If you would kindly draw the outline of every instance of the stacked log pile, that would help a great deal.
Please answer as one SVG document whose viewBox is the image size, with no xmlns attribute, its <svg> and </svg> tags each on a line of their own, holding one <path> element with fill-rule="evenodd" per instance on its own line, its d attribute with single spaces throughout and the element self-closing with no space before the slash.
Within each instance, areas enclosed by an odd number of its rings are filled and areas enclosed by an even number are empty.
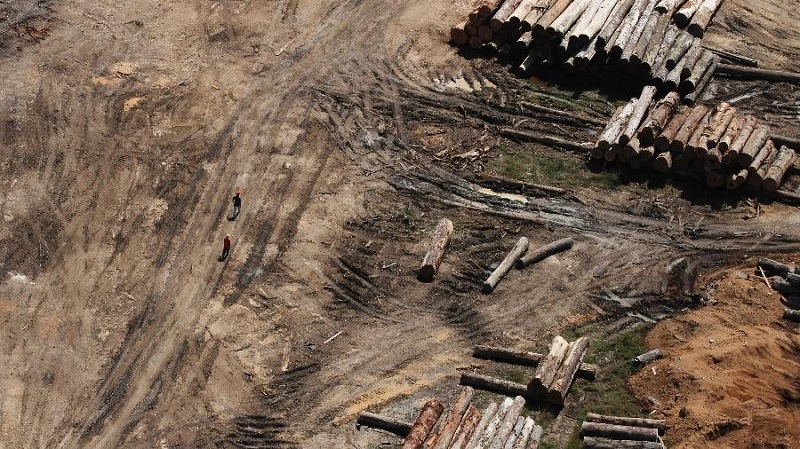
<svg viewBox="0 0 800 449">
<path fill-rule="evenodd" d="M 585 73 L 595 76 L 612 73 L 620 73 L 626 76 L 641 75 L 650 83 L 666 91 L 677 89 L 692 102 L 709 81 L 719 60 L 717 56 L 702 46 L 700 38 L 722 0 L 547 0 L 485 0 L 466 20 L 451 30 L 452 43 L 459 46 L 468 45 L 476 49 L 489 47 L 519 62 L 518 69 L 524 73 L 539 67 L 551 68 L 558 67 L 573 73 Z M 677 28 L 672 22 L 687 29 Z"/>
<path fill-rule="evenodd" d="M 525 399 L 521 396 L 506 399 L 500 404 L 491 402 L 482 412 L 471 403 L 474 393 L 472 387 L 464 387 L 459 397 L 446 414 L 443 406 L 439 400 L 428 401 L 421 410 L 414 424 L 404 423 L 395 419 L 368 412 L 361 413 L 357 421 L 359 425 L 388 430 L 404 438 L 402 449 L 418 449 L 422 448 L 439 449 L 470 449 L 480 447 L 490 449 L 538 449 L 544 430 L 531 418 L 522 415 Z"/>
<path fill-rule="evenodd" d="M 589 340 L 585 337 L 581 337 L 569 344 L 562 336 L 556 336 L 553 340 L 547 353 L 538 365 L 533 377 L 527 386 L 528 397 L 538 400 L 542 400 L 552 404 L 563 405 L 568 391 L 576 375 L 589 346 Z"/>
<path fill-rule="evenodd" d="M 593 158 L 620 162 L 635 169 L 650 167 L 661 172 L 672 172 L 701 179 L 710 187 L 736 189 L 745 185 L 751 188 L 775 192 L 795 159 L 795 152 L 786 146 L 777 147 L 769 137 L 770 128 L 752 116 L 740 114 L 736 108 L 725 102 L 711 109 L 705 105 L 681 106 L 678 92 L 671 92 L 658 101 L 653 101 L 657 90 L 652 86 L 645 86 L 641 95 L 618 109 L 598 139 L 590 154 Z"/>
<path fill-rule="evenodd" d="M 581 426 L 581 433 L 583 437 L 583 449 L 633 448 L 642 449 L 661 449 L 665 447 L 661 439 L 666 429 L 665 421 L 648 419 L 611 416 L 589 413 Z"/>
<path fill-rule="evenodd" d="M 781 294 L 781 300 L 784 307 L 784 311 L 783 318 L 791 321 L 800 322 L 800 269 L 782 263 L 768 258 L 762 258 L 757 262 L 756 275 L 762 276 L 767 283 L 769 287 Z"/>
</svg>

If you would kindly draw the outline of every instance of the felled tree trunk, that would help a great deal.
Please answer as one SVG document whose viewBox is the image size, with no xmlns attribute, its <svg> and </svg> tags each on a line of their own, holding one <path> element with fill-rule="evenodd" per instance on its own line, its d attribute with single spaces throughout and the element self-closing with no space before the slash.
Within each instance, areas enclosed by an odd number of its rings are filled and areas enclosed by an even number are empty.
<svg viewBox="0 0 800 449">
<path fill-rule="evenodd" d="M 760 149 L 761 149 L 768 139 L 769 133 L 769 127 L 765 125 L 759 125 L 752 132 L 738 156 L 738 162 L 740 166 L 745 167 L 750 165 Z"/>
<path fill-rule="evenodd" d="M 756 156 L 751 163 L 747 168 L 749 173 L 755 173 L 764 163 L 776 150 L 773 141 L 768 139 L 764 146 L 759 151 Z"/>
<path fill-rule="evenodd" d="M 762 183 L 762 189 L 769 191 L 775 192 L 781 183 L 786 172 L 792 164 L 795 158 L 795 152 L 787 147 L 781 147 L 775 160 L 768 169 L 766 175 Z"/>
<path fill-rule="evenodd" d="M 619 138 L 619 143 L 623 145 L 628 143 L 635 134 L 648 110 L 656 91 L 655 86 L 645 86 L 642 91 L 634 106 L 634 109 L 624 129 Z"/>
<path fill-rule="evenodd" d="M 717 120 L 712 123 L 713 125 L 710 129 L 709 133 L 706 137 L 706 147 L 709 149 L 716 147 L 719 141 L 724 134 L 737 112 L 736 108 L 731 106 L 727 103 L 722 103 L 722 105 L 727 105 L 726 109 L 722 112 Z"/>
<path fill-rule="evenodd" d="M 536 425 L 535 421 L 529 417 L 526 417 L 524 423 L 524 424 L 511 449 L 526 449 L 527 444 L 530 437 Z"/>
<path fill-rule="evenodd" d="M 733 113 L 733 116 L 725 131 L 717 143 L 717 147 L 722 154 L 726 154 L 732 143 L 741 132 L 743 124 L 743 117 Z"/>
<path fill-rule="evenodd" d="M 511 15 L 517 7 L 523 0 L 505 0 L 499 8 L 492 17 L 490 21 L 490 26 L 493 31 L 500 31 Z"/>
<path fill-rule="evenodd" d="M 500 281 L 511 269 L 516 263 L 519 258 L 528 250 L 529 244 L 528 239 L 524 237 L 521 237 L 516 244 L 503 260 L 482 285 L 482 293 L 491 293 Z"/>
<path fill-rule="evenodd" d="M 486 447 L 493 439 L 501 422 L 513 404 L 513 399 L 507 396 L 503 401 L 498 408 L 497 412 L 489 422 L 480 437 L 479 444 L 475 447 L 480 448 Z"/>
<path fill-rule="evenodd" d="M 583 441 L 583 449 L 663 449 L 664 447 L 660 442 L 648 442 L 628 440 L 622 440 L 597 437 L 585 437 Z"/>
<path fill-rule="evenodd" d="M 658 429 L 660 435 L 664 434 L 666 430 L 666 420 L 661 420 L 626 417 L 611 416 L 592 413 L 588 413 L 585 420 L 591 422 L 595 422 L 618 425 L 626 426 L 650 428 L 654 428 Z"/>
<path fill-rule="evenodd" d="M 534 35 L 542 35 L 552 24 L 567 8 L 571 4 L 573 0 L 555 0 L 550 7 L 534 25 L 532 29 Z"/>
<path fill-rule="evenodd" d="M 474 394 L 474 388 L 467 386 L 462 389 L 461 394 L 451 409 L 439 432 L 433 445 L 429 445 L 434 449 L 447 449 L 452 441 L 457 429 L 461 423 L 469 406 Z"/>
<path fill-rule="evenodd" d="M 632 99 L 624 106 L 620 108 L 610 121 L 607 127 L 601 135 L 596 146 L 604 151 L 614 144 L 620 142 L 620 137 L 624 131 L 635 109 L 639 99 Z"/>
<path fill-rule="evenodd" d="M 648 0 L 635 0 L 620 26 L 616 40 L 610 48 L 609 53 L 612 58 L 620 58 L 629 40 L 634 32 L 639 19 L 643 13 L 645 8 L 648 4 Z"/>
<path fill-rule="evenodd" d="M 516 268 L 520 269 L 543 260 L 552 255 L 568 250 L 573 246 L 574 242 L 573 238 L 566 238 L 553 242 L 552 242 L 526 254 L 517 261 Z"/>
<path fill-rule="evenodd" d="M 680 32 L 676 39 L 665 60 L 665 67 L 670 70 L 674 68 L 687 52 L 694 42 L 693 36 L 687 33 Z"/>
<path fill-rule="evenodd" d="M 792 267 L 786 264 L 781 263 L 772 259 L 766 258 L 760 258 L 757 262 L 757 267 L 763 270 L 767 276 L 771 276 L 778 275 L 776 276 L 786 277 L 788 273 L 796 271 Z"/>
<path fill-rule="evenodd" d="M 523 395 L 527 394 L 526 386 L 521 384 L 496 378 L 470 373 L 462 373 L 460 380 L 460 385 L 470 386 L 474 388 L 514 396 Z"/>
<path fill-rule="evenodd" d="M 451 449 L 464 449 L 467 443 L 476 429 L 479 422 L 480 422 L 482 415 L 478 409 L 471 405 L 470 405 L 467 411 L 457 429 L 449 447 Z"/>
<path fill-rule="evenodd" d="M 723 75 L 732 75 L 744 79 L 754 79 L 772 81 L 781 81 L 795 83 L 800 83 L 800 73 L 774 70 L 770 70 L 726 64 L 719 64 L 717 67 L 717 73 Z"/>
<path fill-rule="evenodd" d="M 641 142 L 646 145 L 650 145 L 654 142 L 655 138 L 665 126 L 679 105 L 680 97 L 678 93 L 673 91 L 655 105 L 648 119 L 645 123 L 638 135 Z"/>
<path fill-rule="evenodd" d="M 413 423 L 406 422 L 402 420 L 392 418 L 364 411 L 360 413 L 357 421 L 357 425 L 385 430 L 395 434 L 401 437 L 406 437 L 413 426 Z"/>
<path fill-rule="evenodd" d="M 610 41 L 611 38 L 627 16 L 635 0 L 619 0 L 611 12 L 608 20 L 604 23 L 602 28 L 598 34 L 596 41 L 597 48 L 605 48 Z"/>
<path fill-rule="evenodd" d="M 542 362 L 538 365 L 533 377 L 527 386 L 527 390 L 529 397 L 535 397 L 542 394 L 542 389 L 546 390 L 552 384 L 558 369 L 567 354 L 569 348 L 569 344 L 562 336 L 556 336 L 551 343 L 548 353 Z"/>
<path fill-rule="evenodd" d="M 555 377 L 547 396 L 548 402 L 554 404 L 563 405 L 568 391 L 573 381 L 578 368 L 588 348 L 589 342 L 588 338 L 581 337 L 571 343 L 567 354 Z"/>
<path fill-rule="evenodd" d="M 652 73 L 655 69 L 654 65 L 657 59 L 660 47 L 664 43 L 670 23 L 670 17 L 667 13 L 662 13 L 659 18 L 645 49 L 641 61 L 642 71 L 646 74 Z"/>
<path fill-rule="evenodd" d="M 707 107 L 703 105 L 698 105 L 691 109 L 691 111 L 688 116 L 671 142 L 670 149 L 674 151 L 683 151 L 697 128 L 702 123 L 704 118 L 708 115 L 709 111 Z"/>
<path fill-rule="evenodd" d="M 691 23 L 687 26 L 687 31 L 696 37 L 700 38 L 703 37 L 705 30 L 710 23 L 713 16 L 721 4 L 723 0 L 703 0 L 702 4 L 697 10 L 691 20 Z"/>
<path fill-rule="evenodd" d="M 483 446 L 492 449 L 503 449 L 505 445 L 505 441 L 509 438 L 524 406 L 526 402 L 525 398 L 522 396 L 516 396 L 499 425 L 489 445 Z"/>
<path fill-rule="evenodd" d="M 796 322 L 800 322 L 800 310 L 794 310 L 786 308 L 784 311 L 783 318 L 789 320 Z"/>
<path fill-rule="evenodd" d="M 484 431 L 489 424 L 489 422 L 493 420 L 497 413 L 499 408 L 497 403 L 491 402 L 481 414 L 481 419 L 464 445 L 464 449 L 469 449 L 477 446 Z"/>
<path fill-rule="evenodd" d="M 669 151 L 658 154 L 654 160 L 653 165 L 653 169 L 659 172 L 664 173 L 668 172 L 672 167 L 673 162 L 673 158 L 671 153 Z"/>
<path fill-rule="evenodd" d="M 481 345 L 474 348 L 473 357 L 500 362 L 534 367 L 538 366 L 545 355 L 539 353 L 513 350 L 504 348 L 485 346 Z M 585 363 L 581 363 L 576 376 L 588 380 L 594 380 L 599 369 L 596 365 Z"/>
<path fill-rule="evenodd" d="M 584 421 L 581 428 L 581 435 L 585 437 L 600 437 L 614 439 L 625 440 L 642 441 L 659 442 L 659 432 L 658 428 L 625 426 L 619 425 Z"/>
<path fill-rule="evenodd" d="M 673 140 L 678 133 L 690 114 L 690 108 L 684 107 L 676 112 L 669 120 L 661 133 L 655 140 L 654 145 L 657 150 L 661 152 L 668 151 L 671 146 Z"/>
<path fill-rule="evenodd" d="M 442 413 L 444 408 L 442 404 L 436 400 L 430 400 L 424 405 L 416 421 L 410 430 L 408 435 L 404 441 L 401 449 L 420 449 L 426 440 L 429 434 L 438 420 Z"/>
<path fill-rule="evenodd" d="M 488 17 L 492 15 L 497 10 L 500 5 L 505 0 L 483 0 L 482 2 L 476 9 L 477 14 L 481 17 Z"/>
<path fill-rule="evenodd" d="M 650 18 L 654 11 L 653 9 L 658 0 L 650 0 L 643 9 L 642 13 L 637 22 L 623 49 L 621 57 L 622 61 L 627 61 L 634 65 L 638 65 L 641 59 L 639 55 L 633 57 L 637 46 L 644 31 L 650 23 Z M 652 26 L 655 26 L 655 21 L 653 21 Z"/>
<path fill-rule="evenodd" d="M 723 156 L 723 164 L 730 165 L 738 160 L 738 156 L 752 132 L 756 124 L 756 119 L 751 115 L 747 115 L 742 118 L 740 129 L 730 144 Z"/>
<path fill-rule="evenodd" d="M 703 0 L 688 0 L 682 5 L 674 15 L 673 18 L 674 23 L 680 28 L 684 28 L 688 26 L 693 16 L 701 4 Z"/>
<path fill-rule="evenodd" d="M 455 26 L 451 29 L 450 36 L 453 43 L 458 46 L 462 46 L 467 44 L 469 37 L 465 30 L 467 23 L 466 19 L 465 21 Z"/>
<path fill-rule="evenodd" d="M 572 27 L 589 5 L 591 0 L 573 0 L 560 16 L 547 28 L 547 34 L 557 38 L 563 37 L 564 34 Z"/>
<path fill-rule="evenodd" d="M 437 273 L 446 249 L 453 232 L 453 224 L 451 220 L 443 218 L 438 223 L 429 249 L 424 257 L 422 264 L 418 272 L 418 280 L 425 282 L 431 282 Z"/>
</svg>

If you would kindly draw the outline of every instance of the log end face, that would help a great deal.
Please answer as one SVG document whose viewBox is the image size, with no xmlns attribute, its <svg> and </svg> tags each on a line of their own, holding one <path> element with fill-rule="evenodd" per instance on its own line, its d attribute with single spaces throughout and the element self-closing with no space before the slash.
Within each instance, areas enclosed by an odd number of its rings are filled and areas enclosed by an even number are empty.
<svg viewBox="0 0 800 449">
<path fill-rule="evenodd" d="M 492 292 L 493 291 L 493 287 L 491 284 L 484 282 L 482 285 L 481 292 L 485 294 L 488 294 Z"/>
<path fill-rule="evenodd" d="M 433 267 L 429 265 L 426 265 L 421 267 L 418 271 L 417 277 L 418 281 L 426 283 L 434 282 L 433 281 L 436 273 Z"/>
</svg>

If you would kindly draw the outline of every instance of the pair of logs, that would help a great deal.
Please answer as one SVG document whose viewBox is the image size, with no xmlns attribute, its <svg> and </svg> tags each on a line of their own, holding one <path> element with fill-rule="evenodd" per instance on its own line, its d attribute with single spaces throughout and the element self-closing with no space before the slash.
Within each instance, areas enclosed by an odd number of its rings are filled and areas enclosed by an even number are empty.
<svg viewBox="0 0 800 449">
<path fill-rule="evenodd" d="M 658 429 L 659 435 L 663 435 L 666 431 L 666 424 L 665 420 L 658 420 L 641 418 L 623 417 L 603 415 L 594 413 L 588 413 L 586 417 L 585 421 L 602 423 L 625 426 L 651 428 Z"/>
<path fill-rule="evenodd" d="M 432 449 L 445 449 L 449 448 L 463 420 L 467 418 L 467 412 L 474 394 L 474 389 L 470 387 L 464 387 L 461 392 L 458 399 L 452 407 L 446 419 L 437 432 L 431 435 L 425 443 L 425 446 Z"/>
<path fill-rule="evenodd" d="M 540 353 L 512 350 L 500 347 L 481 346 L 474 347 L 473 356 L 477 358 L 518 365 L 536 367 L 546 355 Z M 581 363 L 575 376 L 590 380 L 594 380 L 599 369 L 596 365 L 585 363 Z"/>
<path fill-rule="evenodd" d="M 526 395 L 527 390 L 525 385 L 488 376 L 471 373 L 462 373 L 460 377 L 460 384 L 464 386 L 469 386 L 474 388 L 511 396 Z"/>
<path fill-rule="evenodd" d="M 659 429 L 650 427 L 639 427 L 598 422 L 583 421 L 580 432 L 583 437 L 599 437 L 617 440 L 624 440 L 642 442 L 649 442 L 660 443 Z"/>
<path fill-rule="evenodd" d="M 437 400 L 431 400 L 425 403 L 417 419 L 411 428 L 402 445 L 402 449 L 421 449 L 431 431 L 443 412 L 444 406 Z"/>
<path fill-rule="evenodd" d="M 553 340 L 547 355 L 537 367 L 534 376 L 527 387 L 529 397 L 545 400 L 550 403 L 563 405 L 567 393 L 588 348 L 588 338 L 582 337 L 571 343 L 567 343 L 562 337 L 556 336 Z"/>
</svg>

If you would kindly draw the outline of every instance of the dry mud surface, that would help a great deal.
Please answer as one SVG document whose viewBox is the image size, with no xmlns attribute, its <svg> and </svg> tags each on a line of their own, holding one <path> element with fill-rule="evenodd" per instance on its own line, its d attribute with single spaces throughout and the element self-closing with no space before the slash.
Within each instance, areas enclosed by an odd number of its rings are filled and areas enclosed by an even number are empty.
<svg viewBox="0 0 800 449">
<path fill-rule="evenodd" d="M 397 439 L 353 428 L 353 419 L 363 409 L 383 410 L 408 419 L 428 397 L 453 397 L 459 370 L 478 368 L 469 353 L 477 342 L 541 348 L 559 331 L 620 312 L 612 305 L 594 303 L 598 291 L 655 302 L 681 288 L 664 275 L 664 266 L 679 257 L 691 257 L 701 271 L 740 261 L 748 254 L 800 251 L 796 208 L 773 203 L 755 214 L 750 203 L 705 192 L 649 190 L 637 185 L 609 191 L 584 186 L 556 196 L 507 197 L 482 189 L 471 182 L 482 161 L 451 156 L 504 144 L 494 127 L 512 126 L 590 141 L 598 127 L 582 119 L 608 116 L 611 104 L 545 86 L 548 96 L 587 103 L 572 118 L 529 111 L 515 105 L 531 85 L 511 77 L 503 67 L 479 58 L 462 57 L 446 44 L 446 31 L 472 8 L 464 1 L 394 2 L 370 0 L 183 1 L 179 2 L 37 1 L 0 2 L 0 391 L 0 447 L 368 447 Z M 772 68 L 798 69 L 798 2 L 727 1 L 708 38 L 718 46 L 759 58 Z M 794 135 L 800 97 L 796 85 L 725 82 L 714 82 L 714 101 L 749 94 L 740 107 L 769 116 L 781 133 Z M 536 272 L 513 272 L 491 296 L 478 293 L 480 280 L 521 234 L 537 245 L 571 234 L 578 241 L 573 251 L 549 260 Z M 440 276 L 434 284 L 418 284 L 413 276 L 431 229 L 443 215 L 453 219 L 457 230 Z M 236 222 L 226 221 L 231 196 L 241 189 L 245 207 Z M 216 261 L 224 234 L 233 234 L 233 251 L 226 263 Z M 687 431 L 674 438 L 690 445 L 700 437 Z M 790 397 L 783 407 L 797 407 L 796 388 Z"/>
</svg>

